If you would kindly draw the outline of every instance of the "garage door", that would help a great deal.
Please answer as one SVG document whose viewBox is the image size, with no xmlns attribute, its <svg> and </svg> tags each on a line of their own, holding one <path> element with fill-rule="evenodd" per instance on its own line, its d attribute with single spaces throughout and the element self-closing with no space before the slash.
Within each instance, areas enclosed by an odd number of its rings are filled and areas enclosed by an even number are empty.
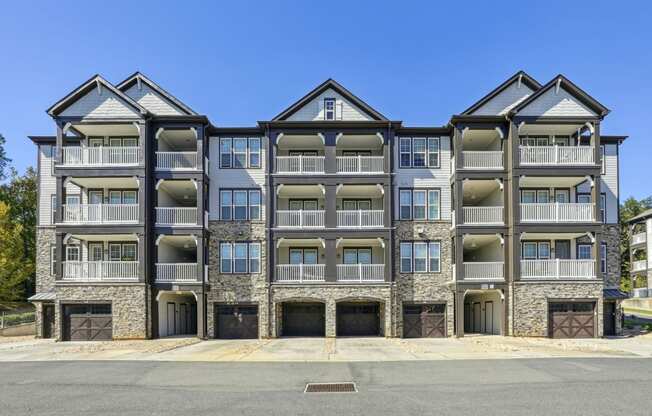
<svg viewBox="0 0 652 416">
<path fill-rule="evenodd" d="M 350 304 L 345 303 L 337 305 L 336 315 L 337 327 L 337 336 L 376 336 L 380 335 L 380 309 L 378 303 L 354 303 Z"/>
<path fill-rule="evenodd" d="M 325 305 L 318 303 L 287 303 L 282 306 L 283 312 L 282 335 L 287 336 L 325 336 Z"/>
<path fill-rule="evenodd" d="M 426 305 L 403 305 L 403 337 L 408 338 L 446 337 L 446 325 L 445 304 L 430 304 Z"/>
<path fill-rule="evenodd" d="M 64 317 L 64 324 L 63 339 L 69 341 L 87 341 L 112 340 L 112 313 L 110 304 L 78 304 L 73 305 L 63 305 Z"/>
<path fill-rule="evenodd" d="M 555 302 L 549 304 L 549 335 L 553 338 L 589 338 L 594 337 L 594 323 L 594 308 L 595 306 L 594 302 Z"/>
<path fill-rule="evenodd" d="M 223 339 L 253 339 L 258 338 L 258 306 L 249 306 L 217 305 L 215 313 L 216 317 L 215 322 L 216 327 L 215 329 L 216 337 Z"/>
</svg>

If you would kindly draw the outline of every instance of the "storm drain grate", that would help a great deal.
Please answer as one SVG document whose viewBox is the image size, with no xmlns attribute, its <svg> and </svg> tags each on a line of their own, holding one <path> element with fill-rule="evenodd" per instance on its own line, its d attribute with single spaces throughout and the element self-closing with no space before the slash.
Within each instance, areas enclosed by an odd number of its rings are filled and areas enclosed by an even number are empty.
<svg viewBox="0 0 652 416">
<path fill-rule="evenodd" d="M 357 389 L 355 383 L 351 382 L 338 382 L 336 383 L 307 383 L 304 393 L 356 393 Z"/>
</svg>

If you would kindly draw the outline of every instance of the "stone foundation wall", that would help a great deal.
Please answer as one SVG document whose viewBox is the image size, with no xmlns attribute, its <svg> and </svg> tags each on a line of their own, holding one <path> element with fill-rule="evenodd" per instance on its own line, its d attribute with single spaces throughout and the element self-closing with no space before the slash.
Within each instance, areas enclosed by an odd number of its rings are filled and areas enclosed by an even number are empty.
<svg viewBox="0 0 652 416">
<path fill-rule="evenodd" d="M 51 246 L 56 243 L 54 228 L 37 228 L 36 235 L 36 264 L 35 262 L 36 293 L 52 291 L 54 288 L 55 277 L 51 273 Z"/>
<path fill-rule="evenodd" d="M 531 336 L 548 337 L 548 300 L 594 300 L 597 304 L 597 331 L 596 336 L 601 337 L 603 333 L 603 311 L 602 298 L 603 284 L 599 282 L 576 283 L 554 282 L 515 282 L 513 293 L 514 310 L 513 323 L 513 336 Z"/>
<path fill-rule="evenodd" d="M 208 260 L 209 261 L 208 286 L 206 291 L 207 301 L 207 335 L 210 339 L 215 337 L 215 321 L 214 312 L 216 304 L 253 304 L 258 305 L 259 321 L 259 336 L 263 338 L 268 337 L 268 286 L 266 271 L 267 262 L 265 226 L 264 222 L 209 221 L 210 234 Z M 220 260 L 219 243 L 225 242 L 242 241 L 261 241 L 261 273 L 255 274 L 220 274 Z"/>
<path fill-rule="evenodd" d="M 148 311 L 152 310 L 148 302 L 150 289 L 144 284 L 128 284 L 122 285 L 60 285 L 56 287 L 57 298 L 55 305 L 55 338 L 61 341 L 63 324 L 62 319 L 63 305 L 69 303 L 101 303 L 110 302 L 112 306 L 113 339 L 144 339 L 148 337 L 151 318 L 148 320 Z"/>
<path fill-rule="evenodd" d="M 621 275 L 620 264 L 620 229 L 619 225 L 604 225 L 602 233 L 602 241 L 607 244 L 607 273 L 603 276 L 605 288 L 619 288 L 620 286 Z"/>
<path fill-rule="evenodd" d="M 36 338 L 42 338 L 43 336 L 43 303 L 41 302 L 34 302 L 35 310 L 35 334 Z"/>
<path fill-rule="evenodd" d="M 446 303 L 447 325 L 447 335 L 452 336 L 454 332 L 454 292 L 448 285 L 452 280 L 452 255 L 450 222 L 423 222 L 403 221 L 396 223 L 394 250 L 395 262 L 396 298 L 394 310 L 395 329 L 394 334 L 399 337 L 403 335 L 402 316 L 403 303 Z M 441 242 L 440 265 L 440 273 L 400 273 L 400 241 L 437 241 Z M 417 229 L 423 229 L 422 233 L 418 233 Z"/>
</svg>

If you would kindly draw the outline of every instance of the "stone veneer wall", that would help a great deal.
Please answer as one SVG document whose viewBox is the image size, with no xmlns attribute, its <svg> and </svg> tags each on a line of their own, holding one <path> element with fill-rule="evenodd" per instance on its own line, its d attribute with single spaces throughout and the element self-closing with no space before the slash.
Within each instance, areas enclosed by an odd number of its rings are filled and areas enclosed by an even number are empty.
<svg viewBox="0 0 652 416">
<path fill-rule="evenodd" d="M 394 274 L 396 282 L 396 304 L 394 309 L 395 323 L 395 335 L 401 337 L 403 333 L 402 320 L 402 303 L 446 303 L 447 325 L 447 335 L 451 337 L 454 333 L 454 292 L 448 285 L 452 280 L 451 222 L 432 222 L 396 221 L 396 226 L 394 247 L 395 269 Z M 441 260 L 440 273 L 422 273 L 400 274 L 400 241 L 428 241 L 439 241 L 441 245 Z M 424 232 L 420 235 L 416 228 L 423 228 Z"/>
<path fill-rule="evenodd" d="M 604 284 L 605 288 L 619 288 L 621 275 L 620 271 L 620 229 L 619 225 L 604 225 L 602 232 L 602 241 L 607 243 L 607 272 L 604 278 Z"/>
<path fill-rule="evenodd" d="M 210 339 L 215 337 L 215 321 L 214 314 L 215 304 L 258 304 L 259 318 L 259 337 L 268 337 L 268 285 L 266 271 L 267 264 L 265 222 L 211 221 L 209 221 L 210 234 L 208 260 L 209 260 L 208 286 L 206 290 L 207 302 L 206 308 L 207 324 L 207 335 Z M 220 261 L 219 244 L 223 241 L 261 241 L 261 274 L 220 274 Z"/>
<path fill-rule="evenodd" d="M 151 309 L 149 303 L 149 287 L 141 283 L 136 284 L 86 285 L 72 284 L 59 285 L 56 289 L 57 297 L 55 304 L 55 339 L 62 340 L 62 305 L 69 303 L 101 303 L 110 302 L 112 306 L 113 339 L 143 339 L 148 338 L 151 319 L 148 319 L 148 313 Z"/>
<path fill-rule="evenodd" d="M 55 277 L 50 273 L 51 263 L 51 251 L 50 247 L 56 243 L 55 236 L 55 229 L 50 227 L 51 228 L 38 228 L 36 232 L 36 259 L 35 270 L 36 286 L 35 288 L 37 293 L 52 291 L 54 288 Z"/>
<path fill-rule="evenodd" d="M 514 313 L 513 320 L 514 324 L 513 331 L 515 336 L 533 336 L 548 337 L 548 300 L 574 299 L 579 300 L 595 300 L 597 304 L 597 338 L 603 335 L 603 313 L 602 294 L 603 286 L 602 282 L 579 282 L 575 283 L 565 282 L 515 282 L 513 291 Z"/>
<path fill-rule="evenodd" d="M 379 302 L 381 306 L 381 320 L 380 324 L 382 335 L 389 337 L 394 336 L 392 321 L 392 312 L 394 308 L 392 304 L 392 287 L 388 284 L 366 285 L 352 284 L 348 285 L 336 284 L 302 285 L 296 285 L 274 284 L 272 288 L 272 301 L 271 332 L 272 337 L 280 336 L 282 321 L 282 302 L 319 302 L 325 304 L 325 337 L 336 337 L 336 304 L 344 301 L 372 301 Z"/>
</svg>

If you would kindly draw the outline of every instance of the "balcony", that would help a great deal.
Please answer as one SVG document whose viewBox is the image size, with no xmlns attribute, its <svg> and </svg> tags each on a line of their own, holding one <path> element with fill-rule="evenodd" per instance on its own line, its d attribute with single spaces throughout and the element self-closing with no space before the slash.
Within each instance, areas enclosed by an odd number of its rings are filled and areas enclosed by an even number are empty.
<svg viewBox="0 0 652 416">
<path fill-rule="evenodd" d="M 337 264 L 337 282 L 352 283 L 383 282 L 385 278 L 384 273 L 385 268 L 385 264 Z"/>
<path fill-rule="evenodd" d="M 59 166 L 70 167 L 98 167 L 109 166 L 113 167 L 128 166 L 137 166 L 141 159 L 140 148 L 135 146 L 127 147 L 106 147 L 102 146 L 96 147 L 72 146 L 66 146 L 62 148 L 62 162 Z"/>
<path fill-rule="evenodd" d="M 156 283 L 184 283 L 197 282 L 198 278 L 197 263 L 156 263 Z"/>
<path fill-rule="evenodd" d="M 504 224 L 503 207 L 499 206 L 477 206 L 475 207 L 463 207 L 463 213 L 464 215 L 463 220 L 464 224 L 473 225 L 485 225 Z"/>
<path fill-rule="evenodd" d="M 462 151 L 462 167 L 465 169 L 477 169 L 481 170 L 488 169 L 486 170 L 495 169 L 503 169 L 503 151 Z"/>
<path fill-rule="evenodd" d="M 324 228 L 325 224 L 324 215 L 324 210 L 285 210 L 283 211 L 277 211 L 276 224 L 277 228 L 295 228 L 299 229 L 306 228 Z"/>
<path fill-rule="evenodd" d="M 383 227 L 384 223 L 384 210 L 337 210 L 337 228 L 374 228 Z"/>
<path fill-rule="evenodd" d="M 595 221 L 594 212 L 594 203 L 521 203 L 521 222 L 553 222 L 557 223 L 566 222 L 591 222 Z"/>
<path fill-rule="evenodd" d="M 521 260 L 521 277 L 523 280 L 538 279 L 570 279 L 583 280 L 596 278 L 595 273 L 596 261 L 592 259 L 587 260 L 573 259 L 551 259 L 549 260 Z"/>
<path fill-rule="evenodd" d="M 382 174 L 384 171 L 384 156 L 338 156 L 336 160 L 338 173 L 353 174 Z"/>
<path fill-rule="evenodd" d="M 521 166 L 589 166 L 595 164 L 594 150 L 594 146 L 521 146 L 519 148 Z"/>
<path fill-rule="evenodd" d="M 631 265 L 631 268 L 632 272 L 638 272 L 645 271 L 647 268 L 647 260 L 639 260 L 637 261 L 633 261 Z"/>
<path fill-rule="evenodd" d="M 197 151 L 189 151 L 187 152 L 156 152 L 156 169 L 169 171 L 180 170 L 194 170 L 198 169 L 198 162 Z"/>
<path fill-rule="evenodd" d="M 156 224 L 164 226 L 187 225 L 197 225 L 197 208 L 193 207 L 156 207 Z"/>
<path fill-rule="evenodd" d="M 644 244 L 646 241 L 646 233 L 644 232 L 640 233 L 638 233 L 633 235 L 631 244 L 633 245 Z"/>
<path fill-rule="evenodd" d="M 463 280 L 500 281 L 504 281 L 504 262 L 463 262 Z"/>
<path fill-rule="evenodd" d="M 67 261 L 63 263 L 63 281 L 70 281 L 94 282 L 109 281 L 138 281 L 138 268 L 139 262 L 135 261 L 103 261 L 81 262 Z"/>
<path fill-rule="evenodd" d="M 276 173 L 297 175 L 304 174 L 322 174 L 325 172 L 324 167 L 325 156 L 276 156 Z"/>
<path fill-rule="evenodd" d="M 75 204 L 73 205 L 62 205 L 63 215 L 63 223 L 68 224 L 131 224 L 138 223 L 139 217 L 139 204 Z"/>
<path fill-rule="evenodd" d="M 306 283 L 325 282 L 325 264 L 282 264 L 277 266 L 276 281 L 284 283 Z"/>
</svg>

